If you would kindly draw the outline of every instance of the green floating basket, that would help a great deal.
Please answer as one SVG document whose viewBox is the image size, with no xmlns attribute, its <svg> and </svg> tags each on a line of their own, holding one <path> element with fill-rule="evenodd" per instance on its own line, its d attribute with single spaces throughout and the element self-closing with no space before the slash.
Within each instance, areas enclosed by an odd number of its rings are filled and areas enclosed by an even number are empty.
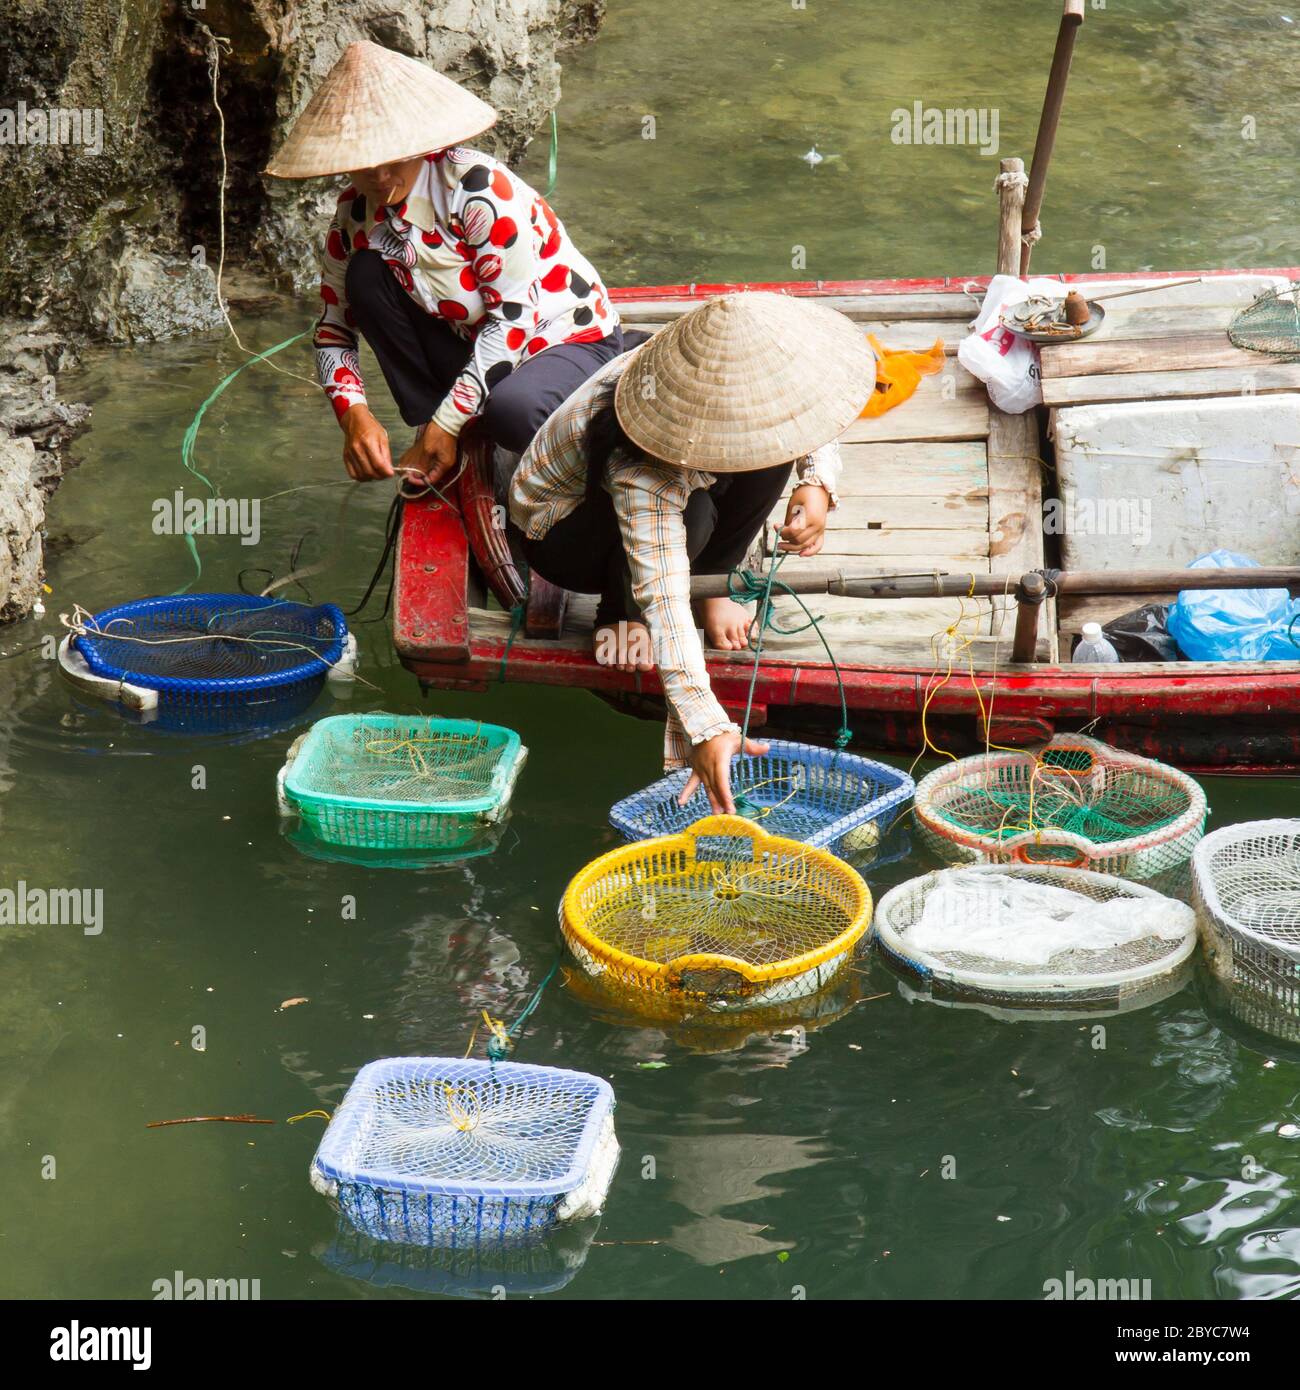
<svg viewBox="0 0 1300 1390">
<path fill-rule="evenodd" d="M 292 745 L 276 782 L 281 813 L 298 817 L 305 829 L 325 844 L 377 850 L 462 848 L 504 816 L 527 753 L 516 732 L 476 721 L 373 713 L 331 716 L 318 722 Z"/>
</svg>

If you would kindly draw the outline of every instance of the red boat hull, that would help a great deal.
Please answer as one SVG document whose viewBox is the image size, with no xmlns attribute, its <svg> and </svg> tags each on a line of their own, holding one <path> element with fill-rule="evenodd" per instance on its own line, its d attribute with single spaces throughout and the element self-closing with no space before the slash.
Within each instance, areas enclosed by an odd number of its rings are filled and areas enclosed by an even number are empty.
<svg viewBox="0 0 1300 1390">
<path fill-rule="evenodd" d="M 840 666 L 855 745 L 906 755 L 916 754 L 925 742 L 958 755 L 984 748 L 986 712 L 989 738 L 997 744 L 1022 745 L 1083 728 L 1102 739 L 1197 772 L 1288 774 L 1300 773 L 1300 663 L 1121 665 L 1100 674 L 1052 665 L 947 674 L 931 666 Z M 598 665 L 590 654 L 557 644 L 474 634 L 470 608 L 482 604 L 482 569 L 472 554 L 460 512 L 430 498 L 408 504 L 399 545 L 394 641 L 402 661 L 426 687 L 481 690 L 494 680 L 586 688 L 635 713 L 661 717 L 662 693 L 657 676 L 624 673 Z M 840 687 L 829 664 L 764 657 L 753 687 L 752 727 L 773 731 L 832 732 L 840 725 Z M 791 285 L 694 285 L 613 291 L 615 300 L 704 298 L 750 288 L 813 296 L 945 292 L 986 286 L 988 276 L 963 280 L 825 282 Z M 710 680 L 723 705 L 737 715 L 746 707 L 753 670 L 751 658 L 714 653 L 709 662 Z M 1057 277 L 1063 280 L 1152 278 L 1144 275 Z M 1288 268 L 1265 272 L 1298 277 Z"/>
</svg>

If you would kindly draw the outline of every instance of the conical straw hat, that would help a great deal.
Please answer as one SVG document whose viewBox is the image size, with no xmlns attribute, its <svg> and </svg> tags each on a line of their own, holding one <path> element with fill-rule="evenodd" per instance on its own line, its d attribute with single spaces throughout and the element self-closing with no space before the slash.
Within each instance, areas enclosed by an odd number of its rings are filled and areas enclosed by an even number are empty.
<svg viewBox="0 0 1300 1390">
<path fill-rule="evenodd" d="M 839 436 L 858 417 L 875 386 L 875 358 L 860 329 L 840 313 L 809 300 L 753 291 L 714 299 L 692 310 L 638 349 L 617 382 L 615 405 L 618 420 L 633 443 L 659 460 L 712 472 L 747 471 L 797 459 Z"/>
<path fill-rule="evenodd" d="M 277 178 L 296 179 L 343 173 L 406 159 L 459 144 L 489 128 L 498 119 L 494 109 L 458 84 L 420 62 L 367 41 L 357 41 L 347 47 L 300 115 L 264 172 Z"/>
</svg>

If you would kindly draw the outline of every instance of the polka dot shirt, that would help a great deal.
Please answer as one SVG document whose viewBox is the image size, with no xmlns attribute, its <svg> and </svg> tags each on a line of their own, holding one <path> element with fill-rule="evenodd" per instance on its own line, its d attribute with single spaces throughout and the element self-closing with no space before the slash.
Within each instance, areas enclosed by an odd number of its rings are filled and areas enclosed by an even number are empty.
<svg viewBox="0 0 1300 1390">
<path fill-rule="evenodd" d="M 615 329 L 619 319 L 592 265 L 579 253 L 546 200 L 491 156 L 461 146 L 428 155 L 408 197 L 397 206 L 375 205 L 352 186 L 341 192 L 322 258 L 321 295 L 324 305 L 314 336 L 318 377 L 339 419 L 352 405 L 365 402 L 355 326 L 344 290 L 348 260 L 356 250 L 375 249 L 412 300 L 473 345 L 470 359 L 432 417 L 453 436 L 482 412 L 488 392 L 524 359 L 561 343 L 600 341 Z"/>
</svg>

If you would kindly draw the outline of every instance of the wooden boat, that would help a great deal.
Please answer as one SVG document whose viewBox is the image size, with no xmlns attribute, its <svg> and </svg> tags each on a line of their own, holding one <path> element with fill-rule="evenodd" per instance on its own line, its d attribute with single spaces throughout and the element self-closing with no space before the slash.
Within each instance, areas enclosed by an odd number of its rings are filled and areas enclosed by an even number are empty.
<svg viewBox="0 0 1300 1390">
<path fill-rule="evenodd" d="M 1257 294 L 1266 277 L 1300 279 L 1300 270 L 1205 273 L 1202 283 L 1116 299 L 1095 336 L 1042 350 L 1044 406 L 1024 415 L 1004 415 L 953 355 L 978 309 L 988 278 L 775 284 L 681 285 L 614 292 L 625 323 L 652 331 L 709 296 L 753 288 L 815 298 L 844 312 L 889 346 L 922 349 L 941 337 L 949 356 L 946 370 L 923 381 L 914 397 L 879 418 L 859 420 L 842 439 L 846 476 L 821 557 L 786 564 L 783 578 L 812 563 L 850 573 L 951 577 L 945 586 L 987 590 L 983 597 L 864 598 L 827 594 L 809 602 L 839 664 L 856 745 L 912 755 L 925 741 L 958 754 L 984 747 L 986 734 L 995 743 L 1020 746 L 1083 727 L 1107 741 L 1199 771 L 1288 773 L 1300 772 L 1300 660 L 1253 663 L 1168 662 L 1089 666 L 1069 664 L 1072 640 L 1085 620 L 1103 621 L 1174 592 L 1053 597 L 1052 573 L 1063 568 L 1059 537 L 1044 534 L 1044 501 L 1051 501 L 1063 411 L 1090 403 L 1200 401 L 1300 391 L 1300 368 L 1230 346 L 1225 330 L 1230 317 Z M 406 505 L 398 548 L 393 633 L 399 657 L 426 687 L 480 690 L 493 681 L 582 686 L 637 713 L 662 712 L 659 679 L 601 667 L 590 653 L 594 599 L 564 595 L 539 582 L 530 594 L 508 545 L 489 447 L 470 434 L 454 505 L 429 497 Z M 815 631 L 767 636 L 754 694 L 753 727 L 819 738 L 839 727 L 839 684 Z M 729 711 L 743 710 L 754 666 L 750 653 L 708 653 L 713 688 Z M 1085 290 L 1187 277 L 1170 273 L 1053 278 Z M 1044 571 L 1046 602 L 1016 604 L 1020 579 Z M 1253 554 L 1256 535 L 1222 536 L 1218 543 Z M 1288 555 L 1256 555 L 1264 564 L 1300 565 L 1300 543 Z M 1287 499 L 1260 496 L 1263 510 L 1286 513 Z M 1212 547 L 1197 542 L 1171 569 Z M 1195 463 L 1195 439 L 1180 456 Z"/>
</svg>

